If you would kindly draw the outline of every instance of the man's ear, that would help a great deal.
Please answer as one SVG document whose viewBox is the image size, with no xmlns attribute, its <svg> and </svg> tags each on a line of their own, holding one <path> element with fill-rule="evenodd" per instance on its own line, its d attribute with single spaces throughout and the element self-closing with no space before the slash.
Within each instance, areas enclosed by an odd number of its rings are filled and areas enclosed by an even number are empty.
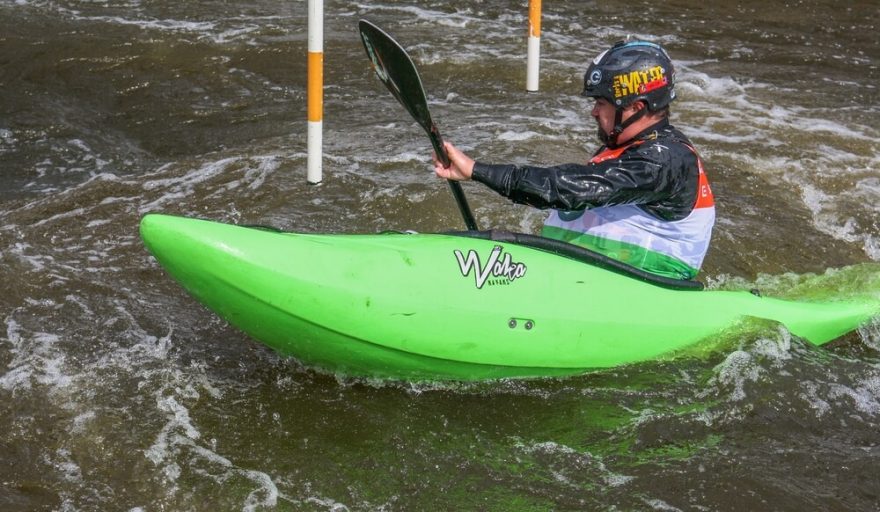
<svg viewBox="0 0 880 512">
<path fill-rule="evenodd" d="M 647 108 L 647 103 L 644 101 L 640 101 L 633 102 L 630 106 L 634 110 L 631 112 L 635 113 Z"/>
</svg>

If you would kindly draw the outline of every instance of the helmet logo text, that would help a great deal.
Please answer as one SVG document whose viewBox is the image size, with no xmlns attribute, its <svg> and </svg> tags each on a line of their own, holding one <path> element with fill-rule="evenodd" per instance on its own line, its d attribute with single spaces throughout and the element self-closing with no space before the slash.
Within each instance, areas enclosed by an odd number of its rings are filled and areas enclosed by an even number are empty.
<svg viewBox="0 0 880 512">
<path fill-rule="evenodd" d="M 619 98 L 636 94 L 644 94 L 662 87 L 668 85 L 668 80 L 665 74 L 665 69 L 661 66 L 655 66 L 645 70 L 638 70 L 613 76 L 612 86 L 615 98 Z"/>
</svg>

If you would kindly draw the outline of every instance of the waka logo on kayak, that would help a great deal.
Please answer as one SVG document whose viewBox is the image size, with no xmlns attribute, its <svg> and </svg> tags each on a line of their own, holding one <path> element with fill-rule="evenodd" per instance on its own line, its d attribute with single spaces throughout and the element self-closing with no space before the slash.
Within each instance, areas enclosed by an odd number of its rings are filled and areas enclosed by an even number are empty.
<svg viewBox="0 0 880 512">
<path fill-rule="evenodd" d="M 466 277 L 473 271 L 476 287 L 480 290 L 487 282 L 491 285 L 507 284 L 525 275 L 527 268 L 524 264 L 513 261 L 510 253 L 504 253 L 501 246 L 495 246 L 492 251 L 487 261 L 483 264 L 477 251 L 473 250 L 468 251 L 466 258 L 459 249 L 454 251 L 462 275 Z"/>
<path fill-rule="evenodd" d="M 643 71 L 639 70 L 613 76 L 612 86 L 615 98 L 619 98 L 636 94 L 645 94 L 668 84 L 668 82 L 664 68 L 660 66 L 655 66 Z"/>
</svg>

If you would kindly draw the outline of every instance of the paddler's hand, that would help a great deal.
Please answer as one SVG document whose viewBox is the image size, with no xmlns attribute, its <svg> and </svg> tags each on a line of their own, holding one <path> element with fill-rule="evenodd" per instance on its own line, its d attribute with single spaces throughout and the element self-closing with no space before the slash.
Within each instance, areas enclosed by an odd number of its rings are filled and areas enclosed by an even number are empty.
<svg viewBox="0 0 880 512">
<path fill-rule="evenodd" d="M 450 160 L 450 167 L 444 167 L 435 153 L 433 155 L 434 169 L 437 176 L 444 179 L 458 181 L 463 181 L 470 180 L 473 172 L 474 164 L 474 160 L 463 153 L 456 148 L 450 142 L 444 142 L 444 146 Z"/>
</svg>

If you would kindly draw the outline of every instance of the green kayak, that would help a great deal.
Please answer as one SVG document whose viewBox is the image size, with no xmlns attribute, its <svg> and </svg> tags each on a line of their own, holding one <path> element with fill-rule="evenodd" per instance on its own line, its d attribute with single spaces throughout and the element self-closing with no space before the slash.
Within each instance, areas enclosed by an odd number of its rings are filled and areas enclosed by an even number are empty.
<svg viewBox="0 0 880 512">
<path fill-rule="evenodd" d="M 413 380 L 472 380 L 502 378 L 560 376 L 658 358 L 718 335 L 749 316 L 779 322 L 794 334 L 816 344 L 824 344 L 862 325 L 880 312 L 878 295 L 860 301 L 796 302 L 758 296 L 747 291 L 704 291 L 699 283 L 655 279 L 587 251 L 537 237 L 491 232 L 436 234 L 300 234 L 150 213 L 142 219 L 140 230 L 145 244 L 163 267 L 200 302 L 249 335 L 281 353 L 295 357 L 306 365 L 346 375 Z"/>
</svg>

